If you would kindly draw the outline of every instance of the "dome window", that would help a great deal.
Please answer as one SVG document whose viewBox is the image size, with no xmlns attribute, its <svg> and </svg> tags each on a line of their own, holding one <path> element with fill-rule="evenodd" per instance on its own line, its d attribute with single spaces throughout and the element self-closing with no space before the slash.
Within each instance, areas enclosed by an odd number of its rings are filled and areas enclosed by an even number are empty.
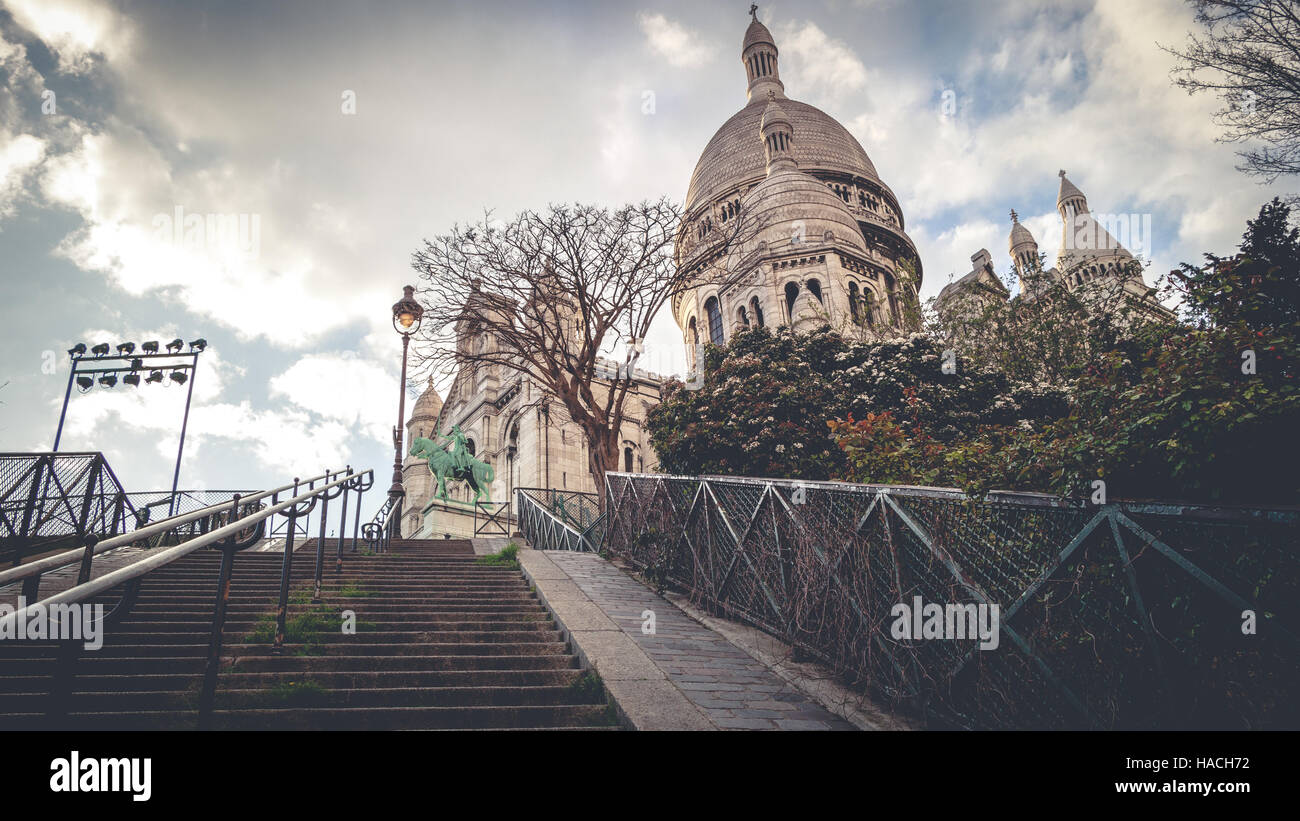
<svg viewBox="0 0 1300 821">
<path fill-rule="evenodd" d="M 710 297 L 705 304 L 705 309 L 708 319 L 710 340 L 713 344 L 720 345 L 724 344 L 723 325 L 722 317 L 718 301 L 716 297 Z"/>
<path fill-rule="evenodd" d="M 820 282 L 816 279 L 812 279 L 807 282 L 807 288 L 817 300 L 820 303 L 824 303 Z"/>
</svg>

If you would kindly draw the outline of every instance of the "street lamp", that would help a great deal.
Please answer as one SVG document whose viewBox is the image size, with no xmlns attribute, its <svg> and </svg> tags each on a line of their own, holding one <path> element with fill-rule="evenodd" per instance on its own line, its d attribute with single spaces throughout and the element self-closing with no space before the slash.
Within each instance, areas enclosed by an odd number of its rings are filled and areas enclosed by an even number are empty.
<svg viewBox="0 0 1300 821">
<path fill-rule="evenodd" d="M 414 297 L 414 287 L 409 285 L 404 287 L 404 295 L 392 308 L 393 326 L 402 339 L 402 361 L 399 400 L 398 423 L 393 432 L 395 451 L 393 481 L 388 493 L 396 505 L 404 495 L 402 480 L 402 447 L 404 440 L 402 433 L 404 422 L 404 407 L 407 377 L 407 359 L 410 337 L 419 329 L 424 309 Z"/>
</svg>

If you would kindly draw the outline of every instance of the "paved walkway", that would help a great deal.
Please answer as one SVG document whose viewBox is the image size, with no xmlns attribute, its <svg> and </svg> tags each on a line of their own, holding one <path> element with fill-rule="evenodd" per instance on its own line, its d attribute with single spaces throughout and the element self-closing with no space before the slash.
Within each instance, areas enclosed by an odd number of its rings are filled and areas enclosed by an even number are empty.
<svg viewBox="0 0 1300 821">
<path fill-rule="evenodd" d="M 852 730 L 856 727 L 823 708 L 722 636 L 699 623 L 606 560 L 594 554 L 549 550 L 545 555 L 576 584 L 579 589 L 648 656 L 674 686 L 717 727 L 725 729 Z M 642 629 L 644 611 L 654 612 L 655 634 L 645 634 Z"/>
</svg>

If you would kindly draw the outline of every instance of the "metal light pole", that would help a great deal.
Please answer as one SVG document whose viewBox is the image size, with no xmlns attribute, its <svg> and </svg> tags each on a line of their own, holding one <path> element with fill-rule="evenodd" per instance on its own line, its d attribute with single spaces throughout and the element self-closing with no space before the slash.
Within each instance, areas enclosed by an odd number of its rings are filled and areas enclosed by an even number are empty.
<svg viewBox="0 0 1300 821">
<path fill-rule="evenodd" d="M 117 355 L 110 355 L 110 345 L 102 343 L 87 351 L 85 344 L 79 344 L 68 351 L 71 362 L 68 382 L 52 450 L 58 452 L 74 382 L 82 393 L 94 387 L 96 375 L 101 386 L 112 387 L 117 386 L 119 373 L 124 385 L 133 387 L 164 383 L 164 371 L 170 371 L 169 382 L 176 384 L 188 383 L 187 396 L 179 440 L 168 512 L 169 516 L 177 513 L 177 490 L 198 359 L 207 346 L 206 339 L 199 338 L 189 343 L 190 352 L 181 352 L 186 344 L 179 337 L 165 346 L 165 352 L 159 350 L 161 344 L 157 341 L 145 342 L 138 353 L 134 342 L 117 345 Z"/>
<path fill-rule="evenodd" d="M 402 512 L 400 508 L 404 492 L 402 476 L 403 446 L 404 441 L 403 428 L 405 420 L 404 411 L 407 377 L 407 360 L 410 337 L 418 330 L 422 319 L 423 309 L 413 296 L 414 286 L 404 286 L 404 297 L 392 306 L 393 327 L 402 338 L 402 360 L 398 420 L 393 432 L 395 452 L 393 480 L 388 494 L 393 499 L 394 513 L 393 521 L 398 530 L 399 539 Z"/>
</svg>

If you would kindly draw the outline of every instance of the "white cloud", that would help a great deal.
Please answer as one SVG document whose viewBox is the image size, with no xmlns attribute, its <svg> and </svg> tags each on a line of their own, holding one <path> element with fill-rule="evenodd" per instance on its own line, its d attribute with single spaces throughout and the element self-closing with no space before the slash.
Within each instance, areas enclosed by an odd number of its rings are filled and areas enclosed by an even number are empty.
<svg viewBox="0 0 1300 821">
<path fill-rule="evenodd" d="M 797 78 L 799 94 L 791 95 L 798 99 L 823 100 L 835 100 L 866 87 L 872 75 L 853 50 L 843 41 L 832 38 L 813 22 L 783 24 L 774 36 L 780 48 L 782 78 L 789 89 L 790 83 L 786 78 Z"/>
<path fill-rule="evenodd" d="M 391 443 L 391 428 L 396 419 L 397 388 L 398 376 L 379 364 L 364 359 L 351 352 L 307 355 L 301 358 L 287 370 L 270 381 L 271 397 L 283 397 L 296 406 L 349 427 L 359 425 L 365 434 L 381 444 Z"/>
<path fill-rule="evenodd" d="M 666 59 L 672 66 L 680 68 L 695 68 L 703 65 L 711 60 L 716 51 L 715 46 L 702 40 L 699 34 L 657 12 L 653 14 L 642 12 L 638 17 L 638 22 L 652 49 Z"/>
<path fill-rule="evenodd" d="M 111 57 L 119 54 L 126 48 L 131 36 L 129 21 L 105 5 L 91 0 L 7 0 L 6 4 L 19 24 L 31 31 L 56 53 L 62 71 L 81 74 L 92 66 L 94 53 L 102 53 Z"/>
<path fill-rule="evenodd" d="M 45 142 L 29 134 L 22 134 L 12 137 L 0 130 L 0 219 L 11 216 L 16 209 L 17 203 L 22 195 L 26 176 L 41 160 L 45 151 Z"/>
</svg>

